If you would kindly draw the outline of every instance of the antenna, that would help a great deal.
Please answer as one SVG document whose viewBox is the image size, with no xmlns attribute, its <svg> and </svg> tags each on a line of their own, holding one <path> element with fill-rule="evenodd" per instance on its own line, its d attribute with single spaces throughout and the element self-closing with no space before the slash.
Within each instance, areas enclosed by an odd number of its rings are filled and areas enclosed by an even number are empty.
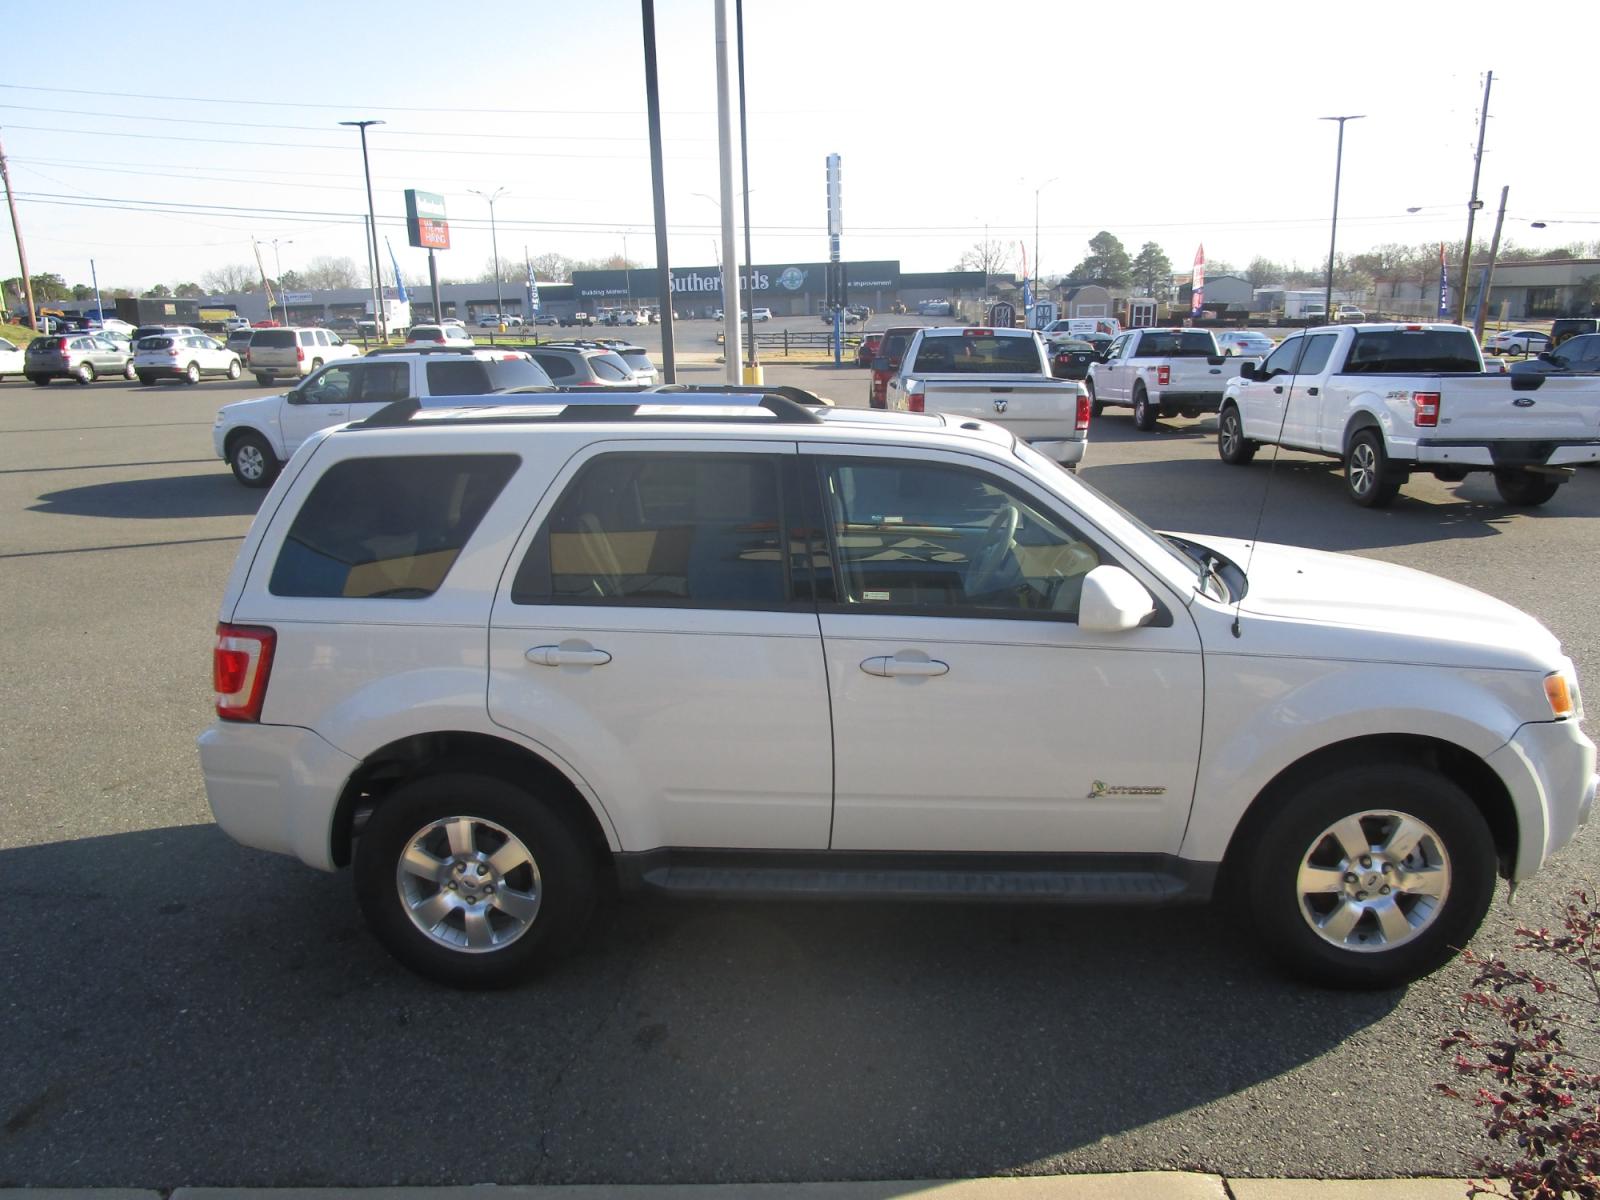
<svg viewBox="0 0 1600 1200">
<path fill-rule="evenodd" d="M 1285 395 L 1279 431 L 1275 440 L 1272 457 L 1244 567 L 1244 574 L 1247 581 L 1255 549 L 1257 545 L 1274 474 L 1281 454 L 1283 432 L 1295 390 L 1293 381 L 1297 376 L 1297 368 L 1311 334 L 1310 328 L 1292 335 L 1285 342 L 1298 338 L 1301 342 L 1287 373 L 1290 381 Z M 1241 638 L 1240 614 L 1242 606 L 1243 594 L 1242 590 L 1235 604 L 1235 615 L 1230 630 L 1235 639 Z M 1240 436 L 1243 437 L 1243 421 L 1240 417 Z M 1273 352 L 1282 347 L 1282 342 Z"/>
</svg>

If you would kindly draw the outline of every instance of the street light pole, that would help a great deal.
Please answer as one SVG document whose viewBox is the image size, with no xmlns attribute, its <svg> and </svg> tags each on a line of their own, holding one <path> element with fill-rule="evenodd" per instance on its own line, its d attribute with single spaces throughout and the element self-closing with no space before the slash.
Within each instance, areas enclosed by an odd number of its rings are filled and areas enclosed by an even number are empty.
<svg viewBox="0 0 1600 1200">
<path fill-rule="evenodd" d="M 739 318 L 741 301 L 733 206 L 732 143 L 732 118 L 730 98 L 729 30 L 726 0 L 714 0 L 714 11 L 721 225 L 721 268 L 723 299 L 725 379 L 729 385 L 740 383 L 741 333 Z"/>
<path fill-rule="evenodd" d="M 1331 299 L 1333 283 L 1337 229 L 1337 218 L 1342 168 L 1342 147 L 1345 122 L 1349 120 L 1364 119 L 1364 115 L 1345 115 L 1318 118 L 1327 121 L 1337 121 L 1339 128 L 1336 157 L 1336 167 L 1330 240 L 1330 249 L 1326 279 L 1324 317 L 1326 322 L 1333 322 L 1333 313 Z"/>
<path fill-rule="evenodd" d="M 1036 186 L 1035 191 L 1035 257 L 1033 267 L 1034 289 L 1034 302 L 1038 302 L 1038 294 L 1041 275 L 1039 267 L 1039 257 L 1040 243 L 1039 239 L 1040 223 L 1040 194 L 1044 188 L 1057 181 L 1061 177 L 1053 177 Z"/>
<path fill-rule="evenodd" d="M 1478 189 L 1488 114 L 1489 98 L 1494 74 L 1490 70 L 1486 77 L 1477 148 L 1475 155 L 1471 197 L 1468 206 L 1468 219 L 1462 259 L 1457 317 L 1457 324 L 1465 324 L 1465 319 L 1472 253 L 1472 239 L 1476 212 L 1484 206 L 1478 195 Z"/>
<path fill-rule="evenodd" d="M 752 301 L 755 288 L 755 274 L 753 268 L 749 199 L 748 119 L 745 91 L 744 36 L 741 0 L 735 3 L 742 174 L 746 288 L 751 294 Z M 748 351 L 746 383 L 761 383 L 754 328 L 753 303 L 746 308 L 746 326 Z"/>
<path fill-rule="evenodd" d="M 274 251 L 280 302 L 284 324 L 289 326 L 288 303 L 285 297 L 285 291 L 283 283 L 283 272 L 281 264 L 281 254 L 279 248 L 280 239 L 274 238 L 272 242 Z M 291 239 L 286 244 L 294 244 Z"/>
<path fill-rule="evenodd" d="M 338 122 L 343 126 L 357 127 L 360 132 L 363 166 L 368 201 L 369 265 L 373 294 L 374 316 L 382 341 L 387 343 L 387 322 L 381 293 L 375 212 L 367 140 L 367 127 L 387 123 L 379 118 Z"/>
<path fill-rule="evenodd" d="M 496 320 L 497 326 L 504 313 L 497 243 L 497 234 L 495 214 L 495 201 L 507 190 L 501 187 L 490 195 L 476 189 L 467 189 L 472 193 L 484 198 L 488 203 L 491 219 L 491 234 L 496 294 Z"/>
</svg>

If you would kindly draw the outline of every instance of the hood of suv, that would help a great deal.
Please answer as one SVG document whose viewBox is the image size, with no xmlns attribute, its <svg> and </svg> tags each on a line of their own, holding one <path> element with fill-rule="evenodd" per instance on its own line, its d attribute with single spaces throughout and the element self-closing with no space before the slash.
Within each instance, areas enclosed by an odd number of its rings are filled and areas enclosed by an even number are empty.
<svg viewBox="0 0 1600 1200">
<path fill-rule="evenodd" d="M 1282 623 L 1301 653 L 1318 657 L 1441 663 L 1445 665 L 1521 669 L 1556 669 L 1564 661 L 1558 640 L 1533 617 L 1483 592 L 1415 569 L 1356 556 L 1267 543 L 1258 544 L 1252 557 L 1248 541 L 1202 536 L 1188 539 L 1212 548 L 1248 569 L 1248 588 L 1240 611 Z"/>
</svg>

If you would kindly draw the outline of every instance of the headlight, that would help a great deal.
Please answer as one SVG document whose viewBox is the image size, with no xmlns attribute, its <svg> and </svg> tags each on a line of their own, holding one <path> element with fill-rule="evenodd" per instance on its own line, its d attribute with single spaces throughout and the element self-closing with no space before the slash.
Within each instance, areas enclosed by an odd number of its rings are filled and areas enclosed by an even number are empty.
<svg viewBox="0 0 1600 1200">
<path fill-rule="evenodd" d="M 1554 719 L 1583 718 L 1581 697 L 1575 671 L 1568 668 L 1548 674 L 1544 679 L 1544 690 Z"/>
</svg>

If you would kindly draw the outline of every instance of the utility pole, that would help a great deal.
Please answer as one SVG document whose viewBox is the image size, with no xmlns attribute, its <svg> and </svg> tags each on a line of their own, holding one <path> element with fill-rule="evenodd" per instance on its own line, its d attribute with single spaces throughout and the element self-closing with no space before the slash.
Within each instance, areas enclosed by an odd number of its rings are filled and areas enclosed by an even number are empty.
<svg viewBox="0 0 1600 1200">
<path fill-rule="evenodd" d="M 496 295 L 496 323 L 499 324 L 504 313 L 497 242 L 497 230 L 495 212 L 495 202 L 506 190 L 503 186 L 490 195 L 476 189 L 467 189 L 471 193 L 486 199 L 490 210 L 492 247 Z"/>
<path fill-rule="evenodd" d="M 652 175 L 653 209 L 657 264 L 657 288 L 661 306 L 663 377 L 668 384 L 677 382 L 673 328 L 673 297 L 668 251 L 659 93 L 655 37 L 654 0 L 641 0 L 648 124 Z"/>
<path fill-rule="evenodd" d="M 721 223 L 721 247 L 723 298 L 725 379 L 728 384 L 736 386 L 740 382 L 741 336 L 739 321 L 741 298 L 734 224 L 732 158 L 732 131 L 728 42 L 727 0 L 714 0 Z"/>
<path fill-rule="evenodd" d="M 37 332 L 39 327 L 30 274 L 27 262 L 23 237 L 20 228 L 6 159 L 3 148 L 3 143 L 0 143 L 0 176 L 3 180 L 19 258 L 21 277 L 26 300 L 26 310 L 29 327 Z"/>
<path fill-rule="evenodd" d="M 742 0 L 735 0 L 741 153 L 743 190 L 743 209 L 746 286 L 753 295 L 755 288 L 755 275 L 753 267 L 749 201 L 748 116 L 746 105 L 744 48 L 744 35 L 742 15 Z M 752 303 L 746 310 L 748 354 L 744 381 L 748 384 L 762 383 L 762 372 L 758 363 Z"/>
<path fill-rule="evenodd" d="M 1338 122 L 1339 128 L 1336 157 L 1336 171 L 1333 201 L 1332 226 L 1330 236 L 1330 251 L 1326 279 L 1324 318 L 1326 323 L 1333 323 L 1333 310 L 1331 299 L 1334 273 L 1338 207 L 1342 169 L 1342 145 L 1345 122 L 1354 119 L 1364 119 L 1364 115 L 1346 115 L 1342 116 L 1323 117 L 1318 119 Z"/>
<path fill-rule="evenodd" d="M 1490 249 L 1488 266 L 1485 271 L 1483 284 L 1474 316 L 1473 325 L 1475 339 L 1481 342 L 1489 300 L 1489 295 L 1508 199 L 1509 185 L 1502 187 L 1502 194 Z"/>
<path fill-rule="evenodd" d="M 374 304 L 374 317 L 382 342 L 387 343 L 387 327 L 386 314 L 381 292 L 380 263 L 376 231 L 376 223 L 366 134 L 369 126 L 387 123 L 379 118 L 351 121 L 340 121 L 340 125 L 359 127 L 364 174 L 369 208 L 368 219 L 369 264 Z"/>
<path fill-rule="evenodd" d="M 1460 279 L 1460 293 L 1457 309 L 1457 324 L 1465 324 L 1465 319 L 1472 251 L 1472 242 L 1475 214 L 1483 205 L 1478 196 L 1479 176 L 1486 132 L 1490 92 L 1492 86 L 1493 72 L 1487 72 L 1479 128 L 1479 136 L 1475 155 L 1471 197 L 1468 206 L 1468 216 Z"/>
<path fill-rule="evenodd" d="M 104 331 L 106 316 L 104 310 L 97 278 L 97 270 L 95 260 L 90 258 L 92 284 L 95 294 L 95 301 L 101 327 Z"/>
<path fill-rule="evenodd" d="M 1060 177 L 1054 177 L 1035 187 L 1035 237 L 1034 242 L 1035 256 L 1033 266 L 1033 299 L 1036 305 L 1039 300 L 1039 286 L 1041 275 L 1039 266 L 1040 194 L 1044 188 L 1057 181 Z"/>
</svg>

